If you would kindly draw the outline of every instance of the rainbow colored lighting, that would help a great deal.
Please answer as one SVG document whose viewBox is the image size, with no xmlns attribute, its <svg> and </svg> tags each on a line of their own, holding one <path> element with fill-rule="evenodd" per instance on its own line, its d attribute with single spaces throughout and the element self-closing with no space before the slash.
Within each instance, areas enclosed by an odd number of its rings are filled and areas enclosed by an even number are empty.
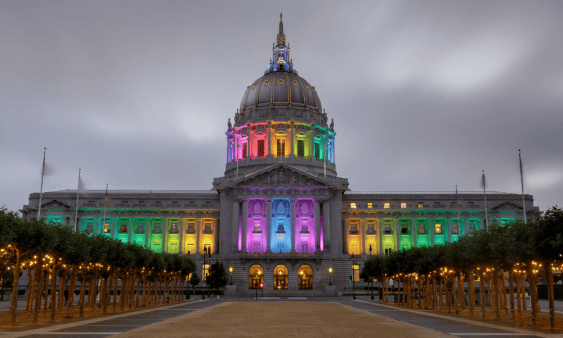
<svg viewBox="0 0 563 338">
<path fill-rule="evenodd" d="M 296 232 L 295 237 L 295 247 L 297 253 L 306 254 L 311 254 L 315 252 L 316 244 L 315 214 L 315 200 L 309 198 L 295 199 L 295 228 Z"/>
<path fill-rule="evenodd" d="M 291 217 L 292 219 L 291 210 L 291 200 L 286 198 L 275 198 L 271 200 L 272 208 L 270 238 L 270 250 L 274 253 L 289 253 L 291 250 L 292 226 Z"/>
<path fill-rule="evenodd" d="M 267 248 L 266 214 L 266 199 L 260 198 L 255 198 L 253 199 L 248 199 L 248 209 L 246 235 L 246 249 L 248 253 L 265 253 Z"/>
</svg>

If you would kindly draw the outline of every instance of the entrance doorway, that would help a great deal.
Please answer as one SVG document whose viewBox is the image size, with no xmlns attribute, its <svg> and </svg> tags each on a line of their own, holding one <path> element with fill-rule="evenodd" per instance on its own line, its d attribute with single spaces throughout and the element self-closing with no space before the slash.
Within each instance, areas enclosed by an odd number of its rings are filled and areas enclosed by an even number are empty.
<svg viewBox="0 0 563 338">
<path fill-rule="evenodd" d="M 287 289 L 288 289 L 288 269 L 283 265 L 279 265 L 275 267 L 274 272 L 274 289 L 278 290 Z"/>
<path fill-rule="evenodd" d="M 313 287 L 313 281 L 312 270 L 310 266 L 306 265 L 303 265 L 299 268 L 298 273 L 299 284 L 298 288 L 301 289 L 312 289 Z"/>
<path fill-rule="evenodd" d="M 263 268 L 259 265 L 253 265 L 249 270 L 249 289 L 258 289 L 260 288 L 260 284 L 263 283 Z"/>
</svg>

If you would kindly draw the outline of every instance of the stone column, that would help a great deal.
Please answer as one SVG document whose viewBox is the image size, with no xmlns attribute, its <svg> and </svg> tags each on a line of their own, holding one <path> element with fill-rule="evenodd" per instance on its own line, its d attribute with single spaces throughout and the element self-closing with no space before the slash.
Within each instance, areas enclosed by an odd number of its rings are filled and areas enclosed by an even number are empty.
<svg viewBox="0 0 563 338">
<path fill-rule="evenodd" d="M 291 253 L 295 253 L 295 241 L 296 235 L 295 216 L 295 200 L 292 199 L 290 203 L 291 205 L 291 212 L 290 216 L 291 224 L 291 234 L 292 238 L 290 239 L 291 241 Z"/>
<path fill-rule="evenodd" d="M 273 149 L 272 138 L 273 131 L 272 130 L 272 126 L 271 122 L 268 122 L 268 130 L 267 128 L 268 134 L 268 151 L 267 158 L 269 158 L 269 159 L 273 157 L 272 154 Z"/>
<path fill-rule="evenodd" d="M 148 218 L 146 219 L 145 236 L 145 248 L 148 248 L 149 235 L 150 229 L 150 218 Z M 103 227 L 103 225 L 101 226 Z M 103 228 L 102 229 L 103 232 Z"/>
<path fill-rule="evenodd" d="M 219 250 L 219 219 L 215 218 L 217 219 L 214 219 L 214 226 L 213 230 L 214 242 L 214 249 L 212 253 L 214 254 L 218 254 Z"/>
<path fill-rule="evenodd" d="M 315 128 L 313 127 L 311 127 L 310 142 L 310 152 L 311 156 L 310 157 L 312 160 L 315 159 L 314 154 L 314 148 L 315 150 L 314 143 L 314 132 Z"/>
<path fill-rule="evenodd" d="M 131 216 L 129 219 L 128 234 L 128 243 L 130 243 L 132 242 L 133 224 Z"/>
<path fill-rule="evenodd" d="M 180 255 L 184 255 L 184 246 L 183 248 L 184 236 L 185 232 L 184 227 L 184 219 L 182 218 L 180 218 L 179 225 L 179 232 L 180 236 L 179 243 L 179 253 Z"/>
<path fill-rule="evenodd" d="M 342 226 L 344 230 L 344 239 L 343 237 L 344 245 L 344 254 L 349 254 L 348 236 L 349 236 L 348 224 L 348 220 L 347 219 L 343 219 L 342 222 Z"/>
<path fill-rule="evenodd" d="M 417 238 L 416 219 L 412 219 L 411 222 L 411 234 L 413 238 L 413 243 L 414 247 L 417 247 Z"/>
<path fill-rule="evenodd" d="M 239 226 L 239 202 L 237 201 L 233 201 L 232 212 L 231 234 L 231 250 L 236 251 L 238 250 L 238 238 L 239 230 L 238 232 Z"/>
<path fill-rule="evenodd" d="M 323 204 L 323 218 L 324 216 L 323 225 L 323 229 L 324 235 L 323 233 L 324 249 L 325 251 L 329 249 L 330 249 L 330 229 L 331 231 L 330 222 L 330 206 L 329 202 L 325 201 Z"/>
<path fill-rule="evenodd" d="M 400 223 L 399 219 L 395 219 L 395 223 L 396 241 L 397 239 L 396 246 L 396 250 L 399 251 L 400 249 L 400 227 Z"/>
<path fill-rule="evenodd" d="M 320 201 L 315 201 L 314 205 L 315 213 L 315 252 L 320 252 Z"/>
<path fill-rule="evenodd" d="M 197 257 L 199 257 L 201 249 L 200 248 L 200 243 L 199 239 L 200 233 L 200 227 L 201 219 L 199 218 L 197 218 L 195 224 L 195 246 L 196 250 L 195 255 L 197 255 Z"/>
<path fill-rule="evenodd" d="M 434 221 L 435 221 L 434 219 L 430 219 L 430 241 L 429 246 L 435 245 L 434 244 L 435 226 Z"/>
<path fill-rule="evenodd" d="M 266 233 L 267 239 L 266 237 L 267 248 L 266 252 L 270 253 L 271 251 L 271 244 L 270 240 L 271 236 L 270 237 L 271 231 L 271 199 L 269 199 L 268 201 L 267 199 L 266 218 Z"/>
<path fill-rule="evenodd" d="M 295 158 L 294 144 L 295 140 L 294 141 L 295 135 L 295 127 L 293 122 L 291 122 L 290 126 L 291 130 L 290 137 L 291 137 L 290 142 L 290 158 Z"/>
<path fill-rule="evenodd" d="M 367 254 L 365 246 L 366 246 L 366 232 L 365 225 L 366 223 L 364 219 L 360 219 L 360 229 L 362 236 L 362 241 L 360 250 L 360 254 Z"/>
<path fill-rule="evenodd" d="M 379 228 L 380 238 L 379 236 L 381 252 L 383 254 L 385 254 L 385 251 L 383 245 L 383 241 L 384 227 L 383 223 L 380 218 L 379 221 Z"/>
<path fill-rule="evenodd" d="M 246 246 L 247 236 L 247 224 L 248 206 L 248 202 L 249 201 L 245 200 L 243 201 L 242 212 L 242 245 L 241 251 L 243 252 L 247 252 Z"/>
</svg>

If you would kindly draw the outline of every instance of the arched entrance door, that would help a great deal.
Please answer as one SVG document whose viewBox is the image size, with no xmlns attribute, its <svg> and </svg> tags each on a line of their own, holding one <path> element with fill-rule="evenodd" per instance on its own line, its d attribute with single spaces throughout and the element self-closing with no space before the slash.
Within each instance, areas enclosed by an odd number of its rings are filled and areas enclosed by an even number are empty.
<svg viewBox="0 0 563 338">
<path fill-rule="evenodd" d="M 302 265 L 299 269 L 298 271 L 299 289 L 312 289 L 313 287 L 313 281 L 312 270 L 310 266 L 306 265 Z"/>
<path fill-rule="evenodd" d="M 275 267 L 274 272 L 274 288 L 278 290 L 287 289 L 288 289 L 288 269 L 283 265 L 279 265 Z"/>
<path fill-rule="evenodd" d="M 253 265 L 249 270 L 249 289 L 256 289 L 260 288 L 260 284 L 263 283 L 263 268 L 259 265 Z"/>
</svg>

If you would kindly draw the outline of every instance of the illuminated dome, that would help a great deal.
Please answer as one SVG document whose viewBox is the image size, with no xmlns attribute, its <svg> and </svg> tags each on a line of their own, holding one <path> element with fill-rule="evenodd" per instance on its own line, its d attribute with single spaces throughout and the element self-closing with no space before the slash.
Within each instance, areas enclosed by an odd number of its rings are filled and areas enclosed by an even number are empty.
<svg viewBox="0 0 563 338">
<path fill-rule="evenodd" d="M 306 123 L 313 123 L 327 127 L 327 116 L 323 112 L 321 103 L 315 87 L 299 76 L 290 57 L 290 47 L 286 42 L 283 30 L 283 24 L 280 14 L 279 32 L 277 36 L 277 41 L 272 48 L 272 53 L 268 68 L 262 76 L 248 86 L 242 98 L 239 110 L 235 116 L 235 126 L 240 126 L 249 123 L 257 123 L 269 121 L 287 121 L 291 120 Z"/>
</svg>

